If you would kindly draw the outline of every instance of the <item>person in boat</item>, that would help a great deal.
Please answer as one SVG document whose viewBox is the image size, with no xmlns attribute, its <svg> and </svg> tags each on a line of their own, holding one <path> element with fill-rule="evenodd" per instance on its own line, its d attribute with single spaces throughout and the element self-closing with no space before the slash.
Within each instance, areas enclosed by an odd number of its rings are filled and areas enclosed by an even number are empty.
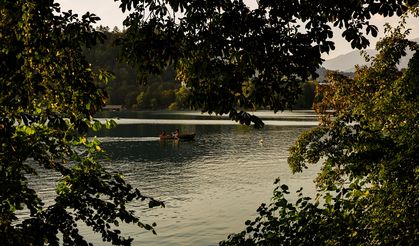
<svg viewBox="0 0 419 246">
<path fill-rule="evenodd" d="M 160 140 L 166 139 L 168 137 L 165 131 L 161 131 L 159 137 L 160 135 Z"/>
<path fill-rule="evenodd" d="M 179 129 L 176 129 L 174 133 L 172 135 L 175 139 L 179 139 L 180 133 Z"/>
</svg>

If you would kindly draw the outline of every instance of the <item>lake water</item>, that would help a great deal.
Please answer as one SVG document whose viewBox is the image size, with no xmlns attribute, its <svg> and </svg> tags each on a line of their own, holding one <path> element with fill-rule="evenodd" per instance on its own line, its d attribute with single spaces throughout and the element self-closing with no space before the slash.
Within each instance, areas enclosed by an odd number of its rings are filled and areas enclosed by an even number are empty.
<svg viewBox="0 0 419 246">
<path fill-rule="evenodd" d="M 256 210 L 261 203 L 269 203 L 274 187 L 273 182 L 278 177 L 294 190 L 304 186 L 305 194 L 312 194 L 314 190 L 313 178 L 319 169 L 311 168 L 300 174 L 292 175 L 287 163 L 288 149 L 302 132 L 318 124 L 312 111 L 298 111 L 275 114 L 268 112 L 256 113 L 267 123 L 263 129 L 256 129 L 252 127 L 242 126 L 224 117 L 212 117 L 193 112 L 177 113 L 119 113 L 118 127 L 100 132 L 98 137 L 107 153 L 109 159 L 104 161 L 104 165 L 111 170 L 122 172 L 129 183 L 138 188 L 145 194 L 164 201 L 167 208 L 144 209 L 142 203 L 132 203 L 132 208 L 137 211 L 142 221 L 150 224 L 156 222 L 157 235 L 134 226 L 121 226 L 122 231 L 134 239 L 134 245 L 217 245 L 219 241 L 226 239 L 229 234 L 239 232 L 245 228 L 244 223 L 247 219 L 252 219 L 257 215 Z M 177 127 L 182 132 L 196 133 L 196 140 L 187 142 L 159 141 L 158 135 L 161 130 L 174 131 Z M 86 228 L 81 228 L 86 237 L 98 245 L 102 244 L 98 236 L 92 233 Z M 45 194 L 52 191 L 45 189 Z"/>
</svg>

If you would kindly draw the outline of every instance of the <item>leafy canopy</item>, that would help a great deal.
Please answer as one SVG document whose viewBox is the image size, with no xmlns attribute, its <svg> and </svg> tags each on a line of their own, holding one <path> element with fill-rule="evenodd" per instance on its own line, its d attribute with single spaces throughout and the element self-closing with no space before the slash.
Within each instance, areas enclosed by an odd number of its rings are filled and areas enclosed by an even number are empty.
<svg viewBox="0 0 419 246">
<path fill-rule="evenodd" d="M 220 114 L 229 114 L 231 118 L 246 124 L 255 123 L 256 128 L 263 126 L 263 121 L 243 111 L 263 107 L 276 111 L 291 108 L 301 90 L 301 82 L 317 76 L 315 72 L 321 63 L 321 54 L 334 49 L 333 36 L 331 25 L 343 29 L 343 37 L 350 42 L 353 48 L 364 48 L 370 45 L 366 35 L 376 36 L 379 29 L 369 23 L 371 16 L 377 14 L 384 16 L 400 15 L 406 11 L 409 5 L 415 4 L 419 1 L 374 1 L 366 0 L 356 1 L 312 0 L 308 1 L 272 0 L 259 0 L 257 8 L 252 10 L 241 0 L 202 1 L 190 0 L 183 1 L 175 0 L 120 0 L 120 7 L 124 12 L 128 10 L 133 11 L 124 22 L 127 27 L 127 35 L 120 41 L 124 48 L 123 57 L 142 73 L 159 73 L 167 66 L 172 64 L 176 67 L 177 78 L 191 91 L 190 104 L 192 109 L 199 109 L 204 112 Z"/>
<path fill-rule="evenodd" d="M 126 207 L 128 202 L 135 200 L 147 200 L 150 207 L 163 204 L 141 194 L 138 190 L 125 183 L 121 175 L 108 173 L 96 160 L 97 155 L 102 152 L 98 140 L 86 138 L 89 129 L 100 129 L 101 123 L 93 121 L 93 116 L 105 103 L 107 96 L 102 86 L 110 77 L 105 71 L 94 72 L 82 54 L 82 47 L 88 47 L 103 39 L 103 35 L 90 26 L 100 19 L 93 14 L 87 13 L 79 18 L 71 12 L 60 13 L 59 5 L 50 0 L 9 1 L 0 0 L 0 61 L 1 65 L 0 86 L 0 245 L 57 245 L 61 242 L 67 245 L 87 245 L 76 225 L 83 223 L 99 233 L 104 240 L 117 244 L 130 244 L 132 239 L 123 237 L 120 231 L 114 228 L 120 223 L 133 223 L 152 231 L 152 226 L 141 223 L 137 215 Z M 55 200 L 45 202 L 31 184 L 40 174 L 45 172 L 57 177 Z M 28 214 L 23 217 L 16 214 Z"/>
<path fill-rule="evenodd" d="M 321 170 L 316 181 L 319 191 L 315 200 L 303 196 L 301 190 L 297 191 L 298 200 L 294 203 L 287 200 L 288 187 L 284 184 L 277 187 L 274 192 L 273 202 L 269 205 L 264 204 L 258 209 L 259 215 L 255 220 L 246 222 L 247 227 L 245 231 L 231 236 L 219 244 L 227 245 L 417 245 L 419 241 L 419 167 L 417 161 L 419 157 L 419 116 L 417 112 L 419 105 L 419 45 L 406 39 L 407 32 L 403 32 L 403 24 L 394 30 L 387 26 L 388 35 L 377 44 L 378 55 L 372 59 L 371 67 L 357 67 L 354 79 L 333 73 L 328 76 L 328 83 L 319 88 L 318 93 L 319 101 L 315 104 L 315 108 L 321 118 L 321 125 L 303 134 L 292 148 L 288 162 L 293 172 L 300 172 L 310 164 L 321 164 Z M 399 72 L 396 66 L 408 47 L 415 51 L 407 69 Z"/>
</svg>

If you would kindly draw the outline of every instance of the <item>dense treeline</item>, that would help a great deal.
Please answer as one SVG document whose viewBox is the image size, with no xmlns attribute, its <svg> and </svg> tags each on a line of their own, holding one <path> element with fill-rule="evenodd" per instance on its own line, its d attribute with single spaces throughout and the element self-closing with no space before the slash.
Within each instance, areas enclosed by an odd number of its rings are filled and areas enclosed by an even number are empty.
<svg viewBox="0 0 419 246">
<path fill-rule="evenodd" d="M 141 110 L 149 110 L 168 109 L 172 110 L 179 109 L 188 109 L 188 89 L 182 86 L 180 82 L 175 79 L 176 75 L 173 67 L 169 67 L 163 71 L 163 73 L 159 75 L 150 76 L 144 81 L 140 79 L 135 69 L 124 63 L 119 61 L 120 48 L 117 44 L 117 40 L 125 34 L 115 26 L 112 30 L 108 27 L 99 26 L 96 30 L 105 34 L 106 38 L 103 42 L 84 50 L 87 60 L 91 63 L 94 68 L 106 69 L 114 74 L 114 79 L 110 81 L 107 87 L 107 91 L 109 96 L 108 104 L 121 105 L 126 109 Z M 314 98 L 316 82 L 312 81 L 302 85 L 302 93 L 294 105 L 293 109 L 308 109 L 312 108 Z"/>
<path fill-rule="evenodd" d="M 97 30 L 102 32 L 107 36 L 103 43 L 98 43 L 92 47 L 84 50 L 87 60 L 92 64 L 94 68 L 100 68 L 108 70 L 114 73 L 116 79 L 109 82 L 107 90 L 109 95 L 109 104 L 115 104 L 127 106 L 132 104 L 135 100 L 136 95 L 138 92 L 138 87 L 135 83 L 136 79 L 136 75 L 132 68 L 129 66 L 119 63 L 117 57 L 118 57 L 119 49 L 113 44 L 117 38 L 122 34 L 116 27 L 111 32 L 108 27 L 98 27 Z"/>
<path fill-rule="evenodd" d="M 186 97 L 181 94 L 187 92 L 181 87 L 179 82 L 175 80 L 175 73 L 173 68 L 169 67 L 160 75 L 149 77 L 145 82 L 138 79 L 138 75 L 133 68 L 119 61 L 120 47 L 117 46 L 116 41 L 124 33 L 115 26 L 111 32 L 109 27 L 105 27 L 100 26 L 96 29 L 107 36 L 103 43 L 98 43 L 94 46 L 84 50 L 87 60 L 92 64 L 94 68 L 110 70 L 114 75 L 114 79 L 110 81 L 107 87 L 108 97 L 109 95 L 108 104 L 122 105 L 126 109 L 166 109 L 170 107 L 173 109 L 182 109 L 186 107 L 181 99 Z"/>
</svg>

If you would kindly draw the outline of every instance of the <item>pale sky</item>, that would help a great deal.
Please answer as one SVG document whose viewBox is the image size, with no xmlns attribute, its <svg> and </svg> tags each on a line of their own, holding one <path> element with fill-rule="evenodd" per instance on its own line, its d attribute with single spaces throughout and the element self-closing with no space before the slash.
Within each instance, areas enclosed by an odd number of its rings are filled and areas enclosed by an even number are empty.
<svg viewBox="0 0 419 246">
<path fill-rule="evenodd" d="M 119 8 L 119 2 L 114 2 L 114 0 L 57 0 L 56 2 L 60 3 L 62 11 L 73 10 L 73 13 L 78 13 L 80 17 L 83 13 L 89 12 L 94 13 L 102 19 L 98 24 L 103 26 L 107 26 L 111 28 L 111 30 L 116 26 L 122 30 L 122 23 L 125 18 L 125 16 Z M 329 59 L 352 51 L 350 44 L 341 37 L 341 31 L 337 30 L 334 34 L 334 38 L 336 49 L 329 54 L 322 57 L 325 59 Z M 380 29 L 379 36 L 380 38 L 383 34 L 383 25 L 388 22 L 395 26 L 397 25 L 397 18 L 386 18 L 379 16 L 374 16 L 372 22 Z M 409 38 L 419 38 L 419 18 L 409 18 L 407 25 L 408 28 L 412 29 Z M 378 38 L 369 37 L 371 44 L 369 48 L 374 48 Z M 245 0 L 249 6 L 256 6 L 256 0 Z"/>
</svg>

